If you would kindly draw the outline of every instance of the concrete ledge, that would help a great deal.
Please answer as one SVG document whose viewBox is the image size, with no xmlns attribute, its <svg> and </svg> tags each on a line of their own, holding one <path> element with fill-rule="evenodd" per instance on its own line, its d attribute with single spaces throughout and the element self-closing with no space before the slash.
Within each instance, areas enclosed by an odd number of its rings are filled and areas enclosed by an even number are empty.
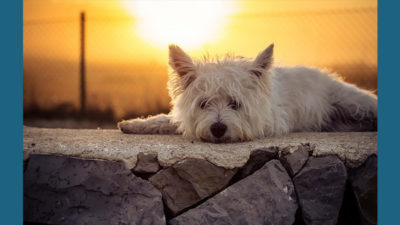
<svg viewBox="0 0 400 225">
<path fill-rule="evenodd" d="M 24 126 L 23 139 L 23 156 L 25 161 L 31 154 L 45 153 L 75 156 L 86 158 L 101 159 L 124 162 L 127 168 L 135 167 L 138 153 L 156 153 L 161 166 L 170 166 L 180 160 L 187 158 L 204 159 L 218 166 L 226 168 L 234 168 L 243 166 L 249 158 L 251 152 L 256 149 L 275 146 L 281 151 L 293 152 L 300 144 L 309 144 L 312 151 L 313 156 L 319 156 L 335 154 L 344 162 L 347 167 L 358 167 L 365 161 L 367 157 L 377 153 L 377 132 L 366 132 L 358 133 L 354 132 L 342 133 L 294 133 L 281 137 L 267 138 L 250 142 L 223 144 L 214 144 L 188 140 L 178 135 L 135 135 L 123 134 L 117 130 L 85 130 L 53 129 L 33 128 Z"/>
</svg>

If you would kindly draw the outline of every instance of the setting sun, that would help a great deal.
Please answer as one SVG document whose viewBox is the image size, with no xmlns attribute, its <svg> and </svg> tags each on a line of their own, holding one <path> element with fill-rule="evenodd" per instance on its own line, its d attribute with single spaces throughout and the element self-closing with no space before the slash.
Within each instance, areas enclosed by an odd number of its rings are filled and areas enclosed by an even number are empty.
<svg viewBox="0 0 400 225">
<path fill-rule="evenodd" d="M 227 15 L 233 12 L 235 1 L 225 1 L 221 0 L 217 1 L 152 1 L 124 1 L 124 6 L 137 18 L 137 33 L 144 39 L 160 47 L 164 48 L 171 43 L 175 43 L 190 49 L 199 47 L 209 41 L 217 38 L 227 21 Z"/>
</svg>

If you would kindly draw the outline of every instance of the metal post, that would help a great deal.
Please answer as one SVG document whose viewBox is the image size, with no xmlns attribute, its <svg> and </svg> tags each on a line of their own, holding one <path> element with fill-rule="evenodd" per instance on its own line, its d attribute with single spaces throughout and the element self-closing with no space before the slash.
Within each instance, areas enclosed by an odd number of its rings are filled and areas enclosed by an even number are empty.
<svg viewBox="0 0 400 225">
<path fill-rule="evenodd" d="M 85 79 L 85 13 L 83 10 L 80 14 L 80 113 L 82 117 L 85 115 L 86 107 L 86 100 Z"/>
</svg>

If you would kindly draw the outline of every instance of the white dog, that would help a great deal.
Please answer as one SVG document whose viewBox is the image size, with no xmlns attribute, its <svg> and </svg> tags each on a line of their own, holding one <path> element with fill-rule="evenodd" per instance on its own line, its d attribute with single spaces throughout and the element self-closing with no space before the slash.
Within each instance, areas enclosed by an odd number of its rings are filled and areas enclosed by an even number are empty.
<svg viewBox="0 0 400 225">
<path fill-rule="evenodd" d="M 334 75 L 320 69 L 299 66 L 293 67 L 273 67 L 273 44 L 258 55 L 254 60 L 228 55 L 221 59 L 212 59 L 206 58 L 201 61 L 194 62 L 185 52 L 175 45 L 169 45 L 169 63 L 172 69 L 168 86 L 172 106 L 172 110 L 169 115 L 159 115 L 145 119 L 136 119 L 120 122 L 118 126 L 122 132 L 138 134 L 182 134 L 186 137 L 211 142 L 231 142 L 244 141 L 292 132 L 309 131 L 377 131 L 377 97 L 371 93 L 344 82 Z"/>
</svg>

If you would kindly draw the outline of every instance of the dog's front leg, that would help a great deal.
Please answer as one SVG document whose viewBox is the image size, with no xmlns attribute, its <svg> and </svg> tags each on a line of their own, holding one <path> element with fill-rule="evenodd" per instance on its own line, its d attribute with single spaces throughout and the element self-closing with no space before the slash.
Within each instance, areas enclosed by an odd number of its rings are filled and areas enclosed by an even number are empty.
<svg viewBox="0 0 400 225">
<path fill-rule="evenodd" d="M 161 115 L 152 116 L 145 119 L 140 119 L 140 118 L 129 120 L 125 120 L 118 123 L 118 127 L 123 133 L 140 134 L 180 134 L 177 131 L 177 126 L 170 122 L 171 116 L 163 114 L 159 114 Z"/>
</svg>

